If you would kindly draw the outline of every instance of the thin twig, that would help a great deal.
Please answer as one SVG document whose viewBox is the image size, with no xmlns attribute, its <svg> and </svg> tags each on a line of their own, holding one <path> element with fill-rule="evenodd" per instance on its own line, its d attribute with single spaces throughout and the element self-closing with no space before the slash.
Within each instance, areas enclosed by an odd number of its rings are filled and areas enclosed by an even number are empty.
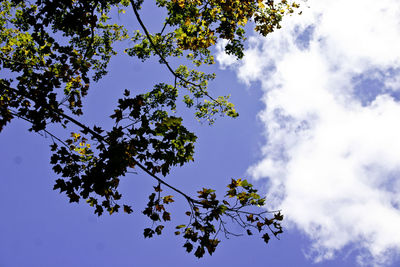
<svg viewBox="0 0 400 267">
<path fill-rule="evenodd" d="M 53 134 L 47 130 L 45 129 L 41 130 L 43 131 L 52 137 L 52 139 L 56 139 L 58 141 L 66 147 L 68 147 L 68 145 L 63 141 Z M 18 114 L 17 113 L 10 110 L 9 109 L 9 113 L 16 117 L 17 117 L 30 123 L 34 123 L 33 122 L 25 117 L 22 116 Z"/>
</svg>

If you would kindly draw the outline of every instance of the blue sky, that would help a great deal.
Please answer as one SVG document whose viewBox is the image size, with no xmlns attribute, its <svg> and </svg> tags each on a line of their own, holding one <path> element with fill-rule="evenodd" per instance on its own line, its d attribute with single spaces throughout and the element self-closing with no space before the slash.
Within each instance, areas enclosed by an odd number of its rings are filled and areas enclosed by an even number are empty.
<svg viewBox="0 0 400 267">
<path fill-rule="evenodd" d="M 150 223 L 141 213 L 154 182 L 144 174 L 126 176 L 121 183 L 125 199 L 133 205 L 134 215 L 121 214 L 97 218 L 86 204 L 69 204 L 65 197 L 52 190 L 55 177 L 49 164 L 49 139 L 28 133 L 25 122 L 15 121 L 0 134 L 0 159 L 2 170 L 0 193 L 2 216 L 0 223 L 0 267 L 41 266 L 239 266 L 251 264 L 259 266 L 399 266 L 400 226 L 400 144 L 398 140 L 400 111 L 397 94 L 400 87 L 400 33 L 400 6 L 396 0 L 383 0 L 378 3 L 372 0 L 310 0 L 304 6 L 303 15 L 290 17 L 285 21 L 282 29 L 267 38 L 261 38 L 250 32 L 249 46 L 242 62 L 237 62 L 218 51 L 217 80 L 210 85 L 216 96 L 231 93 L 240 115 L 238 119 L 221 118 L 211 127 L 197 123 L 187 110 L 181 109 L 185 116 L 184 122 L 198 134 L 195 162 L 172 171 L 167 181 L 191 193 L 205 186 L 212 187 L 222 194 L 231 177 L 247 177 L 265 191 L 271 208 L 280 208 L 285 216 L 285 232 L 280 240 L 272 240 L 268 246 L 255 236 L 224 239 L 213 256 L 206 256 L 200 260 L 183 251 L 183 240 L 173 235 L 173 227 L 168 227 L 162 236 L 144 240 L 142 232 Z M 109 115 L 125 87 L 137 93 L 157 82 L 172 79 L 164 69 L 153 62 L 146 64 L 122 56 L 111 61 L 109 76 L 97 84 L 87 96 L 84 121 L 95 124 L 110 124 Z M 174 203 L 174 223 L 184 219 L 185 204 Z M 148 7 L 143 10 L 144 20 L 157 27 L 153 10 Z"/>
</svg>

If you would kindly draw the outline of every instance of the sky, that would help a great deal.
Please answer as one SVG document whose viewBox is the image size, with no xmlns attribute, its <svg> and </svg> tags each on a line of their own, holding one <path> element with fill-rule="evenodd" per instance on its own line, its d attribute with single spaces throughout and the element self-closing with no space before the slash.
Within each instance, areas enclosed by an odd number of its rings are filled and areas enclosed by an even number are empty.
<svg viewBox="0 0 400 267">
<path fill-rule="evenodd" d="M 194 193 L 204 186 L 214 188 L 222 195 L 231 178 L 246 177 L 266 192 L 268 209 L 281 209 L 285 217 L 285 231 L 280 240 L 271 240 L 267 246 L 257 236 L 223 239 L 214 255 L 198 259 L 186 253 L 182 247 L 185 241 L 173 235 L 173 224 L 159 238 L 143 239 L 143 229 L 151 223 L 141 214 L 154 182 L 144 174 L 130 175 L 121 181 L 121 189 L 125 199 L 133 205 L 134 213 L 97 217 L 85 203 L 69 204 L 67 198 L 52 189 L 55 177 L 49 164 L 49 138 L 27 132 L 28 125 L 16 120 L 1 133 L 0 144 L 1 187 L 0 196 L 2 215 L 0 222 L 0 267 L 47 266 L 239 266 L 249 265 L 286 267 L 295 266 L 400 266 L 400 143 L 399 138 L 400 98 L 400 5 L 397 0 L 310 0 L 302 5 L 302 15 L 287 17 L 280 30 L 263 39 L 251 31 L 244 59 L 238 62 L 217 49 L 217 79 L 209 86 L 216 96 L 230 93 L 240 115 L 238 119 L 220 118 L 213 126 L 201 125 L 192 118 L 190 111 L 182 109 L 185 124 L 198 135 L 195 162 L 181 168 L 174 168 L 167 180 L 182 189 Z M 87 98 L 84 120 L 91 124 L 112 124 L 107 118 L 125 88 L 139 92 L 158 81 L 171 79 L 166 71 L 154 61 L 144 64 L 126 57 L 118 57 L 111 62 L 109 75 L 94 86 Z M 173 223 L 184 219 L 185 206 L 183 198 L 172 207 Z M 142 10 L 145 22 L 156 28 L 158 22 L 151 19 L 158 13 L 148 5 Z"/>
<path fill-rule="evenodd" d="M 250 38 L 250 46 L 242 63 L 237 63 L 222 53 L 219 58 L 222 65 L 233 69 L 244 84 L 259 82 L 264 106 L 257 116 L 263 124 L 264 141 L 261 149 L 262 157 L 247 170 L 254 179 L 262 179 L 268 186 L 268 194 L 272 199 L 271 208 L 281 207 L 286 213 L 289 226 L 300 230 L 313 241 L 306 253 L 312 260 L 321 261 L 334 258 L 336 253 L 347 247 L 353 247 L 358 264 L 386 265 L 400 249 L 400 181 L 398 177 L 400 169 L 400 149 L 398 120 L 400 113 L 399 96 L 400 82 L 400 54 L 398 50 L 400 42 L 400 6 L 398 1 L 373 1 L 365 0 L 339 1 L 309 0 L 301 16 L 294 16 L 286 21 L 281 30 L 266 38 L 261 38 L 254 35 Z"/>
</svg>

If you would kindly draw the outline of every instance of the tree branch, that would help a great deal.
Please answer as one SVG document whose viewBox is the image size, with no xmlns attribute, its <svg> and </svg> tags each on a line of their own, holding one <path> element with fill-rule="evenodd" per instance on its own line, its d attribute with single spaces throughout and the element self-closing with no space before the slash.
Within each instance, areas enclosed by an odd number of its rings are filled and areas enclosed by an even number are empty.
<svg viewBox="0 0 400 267">
<path fill-rule="evenodd" d="M 77 120 L 66 114 L 62 112 L 60 112 L 48 106 L 47 105 L 46 109 L 54 113 L 67 120 L 80 127 L 83 131 L 84 132 L 90 133 L 93 137 L 99 141 L 99 142 L 108 144 L 107 140 L 104 137 Z M 162 179 L 157 176 L 151 172 L 143 165 L 134 158 L 132 158 L 135 164 L 136 165 L 146 173 L 155 179 L 160 183 L 178 193 L 184 197 L 190 202 L 198 204 L 202 203 L 192 198 L 180 190 L 173 186 L 167 183 Z M 11 87 L 7 87 L 18 95 L 20 95 L 20 93 L 15 89 Z M 26 95 L 22 95 L 22 96 L 35 102 L 35 100 Z M 18 117 L 22 118 L 23 117 L 16 115 L 18 114 L 12 114 L 17 116 Z"/>
<path fill-rule="evenodd" d="M 134 0 L 130 0 L 134 13 L 139 23 L 146 35 L 151 45 L 156 53 L 167 67 L 170 72 L 177 78 L 184 82 L 196 87 L 200 89 L 202 93 L 211 99 L 211 100 L 216 101 L 216 99 L 215 99 L 202 89 L 201 85 L 192 82 L 187 80 L 181 76 L 176 73 L 172 68 L 164 57 L 159 51 L 153 41 L 150 34 L 142 21 L 134 2 Z"/>
</svg>

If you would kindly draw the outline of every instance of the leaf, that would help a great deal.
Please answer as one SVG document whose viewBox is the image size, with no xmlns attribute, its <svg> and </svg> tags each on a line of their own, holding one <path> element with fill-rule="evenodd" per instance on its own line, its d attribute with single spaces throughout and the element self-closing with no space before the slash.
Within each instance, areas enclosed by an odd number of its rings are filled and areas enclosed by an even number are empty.
<svg viewBox="0 0 400 267">
<path fill-rule="evenodd" d="M 215 251 L 215 250 L 218 245 L 220 241 L 217 239 L 210 239 L 208 243 L 206 241 L 206 247 L 209 254 L 212 255 Z"/>
<path fill-rule="evenodd" d="M 103 212 L 103 210 L 102 206 L 98 205 L 96 205 L 95 214 L 98 214 L 96 215 L 101 216 Z"/>
<path fill-rule="evenodd" d="M 156 204 L 155 207 L 156 211 L 159 212 L 163 210 L 165 210 L 164 205 L 162 205 Z"/>
<path fill-rule="evenodd" d="M 195 256 L 198 258 L 204 257 L 203 256 L 205 253 L 204 247 L 202 246 L 198 246 L 195 252 Z"/>
<path fill-rule="evenodd" d="M 232 190 L 228 190 L 226 196 L 229 196 L 231 198 L 236 196 L 237 194 L 237 193 L 236 189 L 230 189 Z"/>
<path fill-rule="evenodd" d="M 264 224 L 260 222 L 257 222 L 257 228 L 259 232 L 261 231 L 263 226 L 264 226 Z"/>
<path fill-rule="evenodd" d="M 161 185 L 159 184 L 155 187 L 153 187 L 156 193 L 157 192 L 162 192 Z"/>
<path fill-rule="evenodd" d="M 210 194 L 214 192 L 215 192 L 215 190 L 204 188 L 203 189 L 203 190 L 196 192 L 199 194 L 198 197 L 203 199 L 207 199 L 207 198 L 209 195 Z"/>
<path fill-rule="evenodd" d="M 168 196 L 163 197 L 163 201 L 166 205 L 167 204 L 174 202 L 173 198 L 172 200 L 173 196 L 172 195 L 168 195 Z"/>
<path fill-rule="evenodd" d="M 182 225 L 184 224 L 176 226 L 176 229 L 181 229 L 186 227 L 186 225 Z"/>
<path fill-rule="evenodd" d="M 124 212 L 129 214 L 133 212 L 132 208 L 130 207 L 132 206 L 124 205 L 123 204 L 123 208 Z"/>
<path fill-rule="evenodd" d="M 162 231 L 164 227 L 163 225 L 160 225 L 155 228 L 155 233 L 156 231 L 157 235 L 161 235 Z"/>
<path fill-rule="evenodd" d="M 282 221 L 283 220 L 283 216 L 280 212 L 280 210 L 278 213 L 274 214 L 274 218 L 279 221 Z"/>
<path fill-rule="evenodd" d="M 246 179 L 242 181 L 241 184 L 242 187 L 251 187 L 252 185 L 248 183 L 248 182 Z"/>
<path fill-rule="evenodd" d="M 55 143 L 54 143 L 49 147 L 51 147 L 51 151 L 56 151 L 56 150 L 58 147 L 59 146 Z"/>
<path fill-rule="evenodd" d="M 57 179 L 56 182 L 55 186 L 54 184 L 53 190 L 60 189 L 60 192 L 62 192 L 66 190 L 66 185 L 64 180 L 62 179 Z"/>
<path fill-rule="evenodd" d="M 270 219 L 266 218 L 265 219 L 264 223 L 268 226 L 269 226 L 274 223 L 274 219 Z"/>
<path fill-rule="evenodd" d="M 230 206 L 229 202 L 225 200 L 223 200 L 223 203 L 228 206 Z"/>
<path fill-rule="evenodd" d="M 104 131 L 101 129 L 101 127 L 94 126 L 93 129 L 96 133 L 100 134 Z"/>
<path fill-rule="evenodd" d="M 228 208 L 228 207 L 224 205 L 220 205 L 218 206 L 219 214 L 224 214 Z"/>
<path fill-rule="evenodd" d="M 89 203 L 90 206 L 93 207 L 97 204 L 97 200 L 91 197 L 92 198 L 87 199 L 86 202 Z"/>
<path fill-rule="evenodd" d="M 276 231 L 272 233 L 276 236 L 279 234 L 283 233 L 283 230 L 281 228 L 277 231 Z"/>
<path fill-rule="evenodd" d="M 144 233 L 143 233 L 145 238 L 151 238 L 154 234 L 155 233 L 154 230 L 153 230 L 150 228 L 146 228 L 144 229 Z"/>
<path fill-rule="evenodd" d="M 247 220 L 247 221 L 252 222 L 256 221 L 254 220 L 254 216 L 255 215 L 251 214 L 246 216 Z"/>
<path fill-rule="evenodd" d="M 153 213 L 150 215 L 150 219 L 154 221 L 159 221 L 160 220 L 160 216 L 156 213 Z"/>
<path fill-rule="evenodd" d="M 268 234 L 266 232 L 262 237 L 265 243 L 267 244 L 269 242 L 270 238 Z"/>
<path fill-rule="evenodd" d="M 187 252 L 190 253 L 193 249 L 193 245 L 191 243 L 187 242 L 182 246 L 185 247 Z"/>
<path fill-rule="evenodd" d="M 162 216 L 163 220 L 166 221 L 170 221 L 171 220 L 170 213 L 165 211 Z"/>
<path fill-rule="evenodd" d="M 114 212 L 115 211 L 114 208 L 109 208 L 108 210 L 110 215 L 112 215 Z"/>
<path fill-rule="evenodd" d="M 71 193 L 68 195 L 70 199 L 70 203 L 75 202 L 79 203 L 79 199 L 80 199 L 79 195 L 78 195 L 74 193 Z"/>
</svg>

